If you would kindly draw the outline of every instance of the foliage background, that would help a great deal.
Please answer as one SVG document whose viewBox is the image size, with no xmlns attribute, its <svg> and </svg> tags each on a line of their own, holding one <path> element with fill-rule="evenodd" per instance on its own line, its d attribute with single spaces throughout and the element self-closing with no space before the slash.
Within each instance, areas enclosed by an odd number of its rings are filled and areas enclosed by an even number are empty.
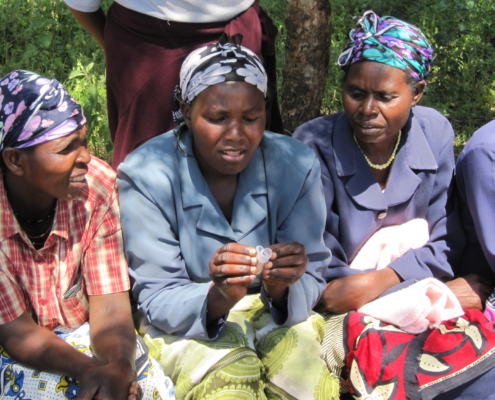
<svg viewBox="0 0 495 400">
<path fill-rule="evenodd" d="M 474 131 L 495 117 L 495 0 L 330 0 L 332 8 L 332 39 L 330 75 L 326 83 L 326 94 L 321 111 L 323 115 L 341 111 L 340 92 L 342 74 L 335 62 L 347 39 L 347 34 L 354 24 L 352 18 L 371 8 L 381 15 L 392 15 L 419 26 L 427 35 L 433 44 L 436 56 L 423 104 L 437 109 L 450 119 L 456 132 L 456 143 L 458 150 Z M 70 92 L 83 106 L 88 122 L 91 148 L 95 155 L 110 160 L 112 148 L 107 123 L 105 88 L 104 54 L 97 44 L 75 21 L 62 0 L 0 0 L 0 76 L 19 68 L 28 69 L 49 77 L 55 77 L 65 84 Z M 261 4 L 268 12 L 279 29 L 277 48 L 278 67 L 281 78 L 284 64 L 285 28 L 285 0 L 260 0 Z M 102 0 L 103 9 L 109 8 L 111 0 Z"/>
</svg>

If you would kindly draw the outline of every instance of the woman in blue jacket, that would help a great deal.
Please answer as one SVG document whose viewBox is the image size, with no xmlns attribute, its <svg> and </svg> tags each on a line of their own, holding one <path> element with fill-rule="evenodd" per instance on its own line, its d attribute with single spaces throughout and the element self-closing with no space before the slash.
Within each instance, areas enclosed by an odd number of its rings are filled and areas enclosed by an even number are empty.
<svg viewBox="0 0 495 400">
<path fill-rule="evenodd" d="M 323 272 L 332 257 L 322 240 L 325 212 L 320 180 L 320 165 L 311 149 L 294 139 L 264 131 L 265 119 L 266 73 L 255 54 L 238 44 L 223 42 L 201 48 L 190 54 L 181 69 L 180 84 L 176 91 L 175 117 L 180 127 L 148 142 L 131 154 L 119 168 L 119 187 L 126 254 L 134 282 L 133 293 L 146 319 L 142 329 L 151 351 L 176 383 L 176 398 L 255 398 L 276 397 L 305 399 L 338 397 L 338 380 L 330 375 L 321 357 L 320 344 L 324 334 L 324 320 L 311 312 L 325 286 Z M 256 246 L 268 248 L 274 253 L 264 267 L 257 256 Z"/>
<path fill-rule="evenodd" d="M 459 202 L 463 228 L 466 233 L 467 243 L 456 273 L 469 279 L 474 273 L 480 282 L 480 303 L 482 304 L 487 295 L 493 293 L 493 287 L 495 279 L 495 209 L 494 205 L 495 191 L 494 171 L 495 167 L 495 121 L 492 121 L 475 132 L 466 145 L 458 158 L 456 168 L 457 195 Z M 495 296 L 491 295 L 484 312 L 491 320 L 495 320 Z"/>
</svg>

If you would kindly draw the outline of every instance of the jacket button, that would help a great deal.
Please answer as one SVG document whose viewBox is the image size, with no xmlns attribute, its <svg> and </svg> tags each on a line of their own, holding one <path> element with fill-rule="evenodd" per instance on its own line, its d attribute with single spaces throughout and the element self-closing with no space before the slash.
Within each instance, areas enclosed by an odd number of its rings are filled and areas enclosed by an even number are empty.
<svg viewBox="0 0 495 400">
<path fill-rule="evenodd" d="M 384 219 L 387 215 L 387 213 L 386 212 L 382 212 L 378 214 L 377 218 L 381 220 L 382 219 Z"/>
</svg>

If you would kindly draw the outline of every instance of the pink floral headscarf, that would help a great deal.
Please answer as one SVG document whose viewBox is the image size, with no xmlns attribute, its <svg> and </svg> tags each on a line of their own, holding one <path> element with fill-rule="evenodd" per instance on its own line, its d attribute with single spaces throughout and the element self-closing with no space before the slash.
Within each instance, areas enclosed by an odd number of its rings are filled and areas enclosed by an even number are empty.
<svg viewBox="0 0 495 400">
<path fill-rule="evenodd" d="M 42 77 L 30 71 L 16 70 L 0 79 L 0 151 L 7 147 L 23 148 L 56 139 L 69 134 L 83 126 L 86 121 L 81 107 L 67 92 L 61 83 L 56 80 Z"/>
</svg>

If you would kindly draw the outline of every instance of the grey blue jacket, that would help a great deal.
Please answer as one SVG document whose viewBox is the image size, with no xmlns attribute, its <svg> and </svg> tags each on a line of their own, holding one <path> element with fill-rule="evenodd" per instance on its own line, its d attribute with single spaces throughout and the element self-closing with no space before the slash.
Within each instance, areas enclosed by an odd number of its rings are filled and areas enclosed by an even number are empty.
<svg viewBox="0 0 495 400">
<path fill-rule="evenodd" d="M 306 320 L 325 287 L 323 273 L 330 261 L 331 254 L 323 242 L 325 207 L 321 184 L 319 163 L 312 150 L 292 138 L 266 132 L 250 164 L 241 172 L 235 197 L 231 224 L 228 223 L 211 193 L 193 154 L 192 132 L 186 133 L 181 142 L 181 149 L 177 149 L 173 132 L 168 132 L 149 141 L 129 155 L 119 168 L 118 181 L 126 256 L 134 282 L 133 293 L 147 319 L 151 324 L 169 334 L 177 334 L 187 338 L 214 339 L 220 335 L 224 323 L 220 321 L 207 329 L 206 322 L 207 293 L 211 285 L 209 274 L 209 262 L 216 250 L 226 243 L 233 242 L 254 246 L 297 241 L 304 245 L 309 259 L 306 273 L 288 290 L 288 315 L 285 322 L 261 288 L 261 298 L 270 311 L 276 323 L 290 325 Z M 261 286 L 258 279 L 253 286 Z"/>
<path fill-rule="evenodd" d="M 406 283 L 432 276 L 442 280 L 451 278 L 454 274 L 450 263 L 458 261 L 465 241 L 454 199 L 453 173 L 454 167 L 453 145 L 454 133 L 448 120 L 434 109 L 417 106 L 412 109 L 410 117 L 402 131 L 402 137 L 385 190 L 382 191 L 364 157 L 354 140 L 351 127 L 344 113 L 340 113 L 310 121 L 297 129 L 293 136 L 314 149 L 321 163 L 322 178 L 327 208 L 327 217 L 324 237 L 325 243 L 334 254 L 325 274 L 326 281 L 361 272 L 349 268 L 350 263 L 365 242 L 380 228 L 402 224 L 414 218 L 423 218 L 428 222 L 430 238 L 425 247 L 410 250 L 389 265 Z"/>
<path fill-rule="evenodd" d="M 459 266 L 459 275 L 466 275 L 470 273 L 475 273 L 495 277 L 495 134 L 495 121 L 492 121 L 474 133 L 459 156 L 456 167 L 456 176 L 458 197 L 460 206 L 462 222 L 467 238 L 467 245 Z"/>
</svg>

